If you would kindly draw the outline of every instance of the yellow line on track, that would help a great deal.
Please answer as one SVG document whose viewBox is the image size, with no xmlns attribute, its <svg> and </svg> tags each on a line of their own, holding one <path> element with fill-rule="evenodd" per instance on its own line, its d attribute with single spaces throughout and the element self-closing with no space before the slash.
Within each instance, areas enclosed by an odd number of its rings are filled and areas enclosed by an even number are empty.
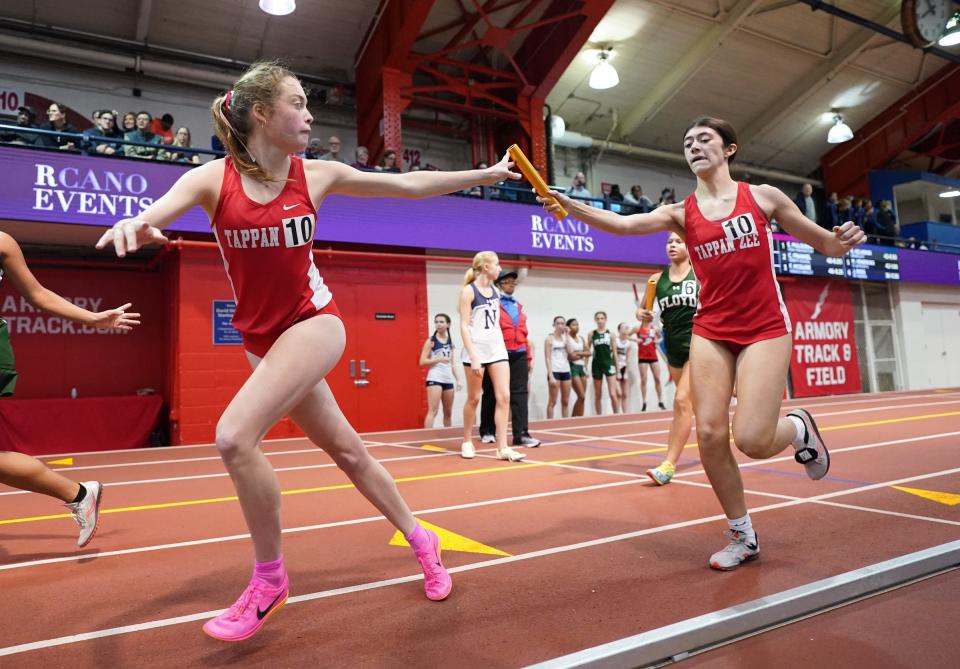
<svg viewBox="0 0 960 669">
<path fill-rule="evenodd" d="M 405 477 L 394 479 L 396 483 L 402 483 L 467 476 L 498 472 L 520 471 L 545 466 L 613 459 L 665 451 L 666 447 L 656 447 L 646 449 L 623 452 L 563 459 L 538 463 L 526 463 Z M 221 497 L 102 509 L 101 514 L 108 514 L 184 507 L 238 501 L 238 496 Z M 825 431 L 847 429 L 954 416 L 960 416 L 960 411 L 921 415 L 847 424 L 820 428 L 821 432 Z M 281 495 L 296 495 L 356 488 L 352 483 L 345 483 L 318 487 L 284 490 Z M 55 514 L 51 515 L 6 519 L 0 520 L 0 526 L 57 519 L 71 518 L 73 514 Z M 687 444 L 685 448 L 695 447 L 697 444 Z M 596 438 L 602 440 L 602 435 Z"/>
</svg>

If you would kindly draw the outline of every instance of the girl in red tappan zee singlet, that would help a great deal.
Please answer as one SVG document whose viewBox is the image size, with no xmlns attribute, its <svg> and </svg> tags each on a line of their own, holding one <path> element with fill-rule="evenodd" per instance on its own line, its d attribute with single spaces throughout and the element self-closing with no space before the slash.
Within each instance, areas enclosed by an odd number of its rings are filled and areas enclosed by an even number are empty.
<svg viewBox="0 0 960 669">
<path fill-rule="evenodd" d="M 235 327 L 240 332 L 253 373 L 225 409 L 216 429 L 216 445 L 234 484 L 253 541 L 255 562 L 252 578 L 238 600 L 223 613 L 207 621 L 203 629 L 209 636 L 230 642 L 250 638 L 286 600 L 290 589 L 281 551 L 280 490 L 277 476 L 258 444 L 270 427 L 288 414 L 314 444 L 326 451 L 368 500 L 405 536 L 422 568 L 426 597 L 440 601 L 449 595 L 453 584 L 440 559 L 439 538 L 416 521 L 389 474 L 369 453 L 340 410 L 325 379 L 345 348 L 345 330 L 331 293 L 313 261 L 312 248 L 319 204 L 330 194 L 364 197 L 423 198 L 519 178 L 506 157 L 490 168 L 458 172 L 422 171 L 399 175 L 360 171 L 335 161 L 302 160 L 294 155 L 305 150 L 310 137 L 312 118 L 302 86 L 291 72 L 276 62 L 254 63 L 227 94 L 217 97 L 211 108 L 215 130 L 230 155 L 207 163 L 184 174 L 168 192 L 137 217 L 119 221 L 99 239 L 98 249 L 112 244 L 120 257 L 146 244 L 167 242 L 160 231 L 194 206 L 203 207 L 211 221 L 236 298 Z"/>
<path fill-rule="evenodd" d="M 553 200 L 539 198 L 549 213 L 563 205 L 574 218 L 613 234 L 646 234 L 661 231 L 675 232 L 685 238 L 695 274 L 701 283 L 699 309 L 694 318 L 690 354 L 690 380 L 702 464 L 728 520 L 730 544 L 710 557 L 709 563 L 714 569 L 730 570 L 759 556 L 759 542 L 747 511 L 740 472 L 729 446 L 729 407 L 736 380 L 738 403 L 733 422 L 733 441 L 742 452 L 753 459 L 772 458 L 790 445 L 811 479 L 822 479 L 829 469 L 829 455 L 811 415 L 801 408 L 779 417 L 791 350 L 790 322 L 774 275 L 770 223 L 773 218 L 790 234 L 829 256 L 839 257 L 866 240 L 861 229 L 849 221 L 827 232 L 805 217 L 789 197 L 773 186 L 738 183 L 731 178 L 729 168 L 738 151 L 735 129 L 725 121 L 705 116 L 693 122 L 683 134 L 684 157 L 697 179 L 697 189 L 681 203 L 662 206 L 649 213 L 624 216 L 590 207 L 552 191 Z"/>
</svg>

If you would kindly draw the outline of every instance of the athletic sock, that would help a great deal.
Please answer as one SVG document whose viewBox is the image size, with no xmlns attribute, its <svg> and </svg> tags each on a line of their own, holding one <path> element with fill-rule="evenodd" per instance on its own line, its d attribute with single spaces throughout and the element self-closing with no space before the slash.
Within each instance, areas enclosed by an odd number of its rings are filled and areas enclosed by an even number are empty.
<svg viewBox="0 0 960 669">
<path fill-rule="evenodd" d="M 788 415 L 786 418 L 793 423 L 796 429 L 796 435 L 792 442 L 793 447 L 797 450 L 805 447 L 806 428 L 804 422 L 798 416 Z"/>
<path fill-rule="evenodd" d="M 728 519 L 728 525 L 732 531 L 744 534 L 748 543 L 755 543 L 756 537 L 749 514 L 742 516 L 744 517 L 733 519 Z"/>
<path fill-rule="evenodd" d="M 409 535 L 404 537 L 416 553 L 417 552 L 430 549 L 430 541 L 429 536 L 424 528 L 418 522 Z"/>
<path fill-rule="evenodd" d="M 255 562 L 254 573 L 254 577 L 264 582 L 268 585 L 275 588 L 280 586 L 283 582 L 285 571 L 283 557 L 282 555 L 274 561 L 264 562 Z"/>
<path fill-rule="evenodd" d="M 86 497 L 87 491 L 83 484 L 79 484 L 79 490 L 75 498 L 69 503 L 72 504 L 76 504 L 80 502 Z"/>
</svg>

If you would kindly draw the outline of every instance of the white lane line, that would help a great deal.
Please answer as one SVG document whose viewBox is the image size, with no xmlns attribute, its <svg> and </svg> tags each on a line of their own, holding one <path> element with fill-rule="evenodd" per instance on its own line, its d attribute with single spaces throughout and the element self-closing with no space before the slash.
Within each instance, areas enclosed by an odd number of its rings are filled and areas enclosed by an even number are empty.
<svg viewBox="0 0 960 669">
<path fill-rule="evenodd" d="M 899 398 L 914 399 L 956 397 L 960 397 L 960 391 L 951 389 L 946 392 L 910 394 L 917 391 L 902 391 L 890 393 L 862 393 L 851 395 L 841 395 L 831 396 L 831 400 L 823 402 L 807 402 L 797 399 L 784 401 L 784 405 L 808 407 L 850 405 L 883 401 Z M 63 452 L 44 454 L 42 458 L 54 458 L 72 456 L 91 456 L 104 454 L 135 453 L 151 449 L 115 449 L 99 451 Z M 182 450 L 215 447 L 213 442 L 206 443 L 161 447 L 164 451 L 175 450 Z M 305 436 L 264 440 L 264 444 L 306 440 Z M 555 418 L 551 421 L 576 421 L 585 418 L 601 419 L 602 415 L 581 417 Z M 381 434 L 397 434 L 403 432 L 408 432 L 412 430 L 394 430 L 388 431 L 363 433 L 361 436 Z M 364 439 L 366 443 L 378 445 L 395 445 L 395 444 Z M 412 439 L 404 443 L 430 442 L 432 438 Z M 609 423 L 600 423 L 595 425 L 585 425 L 582 427 L 605 426 Z M 672 418 L 671 414 L 662 419 Z M 441 440 L 440 436 L 434 439 Z M 853 399 L 860 397 L 865 399 Z"/>
<path fill-rule="evenodd" d="M 922 403 L 886 405 L 857 409 L 827 412 L 817 412 L 815 417 L 819 418 L 856 413 L 860 413 L 918 408 L 933 406 L 960 404 L 960 400 L 949 401 L 929 402 Z M 672 420 L 673 414 L 669 413 L 661 419 L 641 421 L 619 421 L 571 427 L 576 430 L 584 430 L 596 427 L 612 427 L 649 422 L 657 422 L 661 420 Z M 560 433 L 555 429 L 535 429 L 537 434 L 548 433 Z M 819 405 L 800 404 L 796 405 L 806 408 L 813 406 L 838 406 L 835 403 Z M 737 407 L 733 406 L 729 408 L 731 414 L 735 413 Z M 601 434 L 596 438 L 603 438 Z M 941 399 L 943 395 L 937 395 Z M 848 402 L 853 405 L 856 402 Z M 784 403 L 784 408 L 788 408 Z"/>
<path fill-rule="evenodd" d="M 103 482 L 105 487 L 111 487 L 145 484 L 175 482 L 204 479 L 229 477 L 228 471 L 215 473 L 172 477 L 136 480 L 131 480 Z M 378 459 L 379 463 L 386 463 L 452 456 L 454 452 L 426 452 L 418 448 L 424 454 L 415 456 L 406 456 Z M 287 467 L 275 467 L 274 472 L 285 472 L 331 468 L 337 468 L 336 463 L 330 462 L 321 464 Z M 6 492 L 0 492 L 0 497 L 15 495 L 31 494 L 30 491 L 15 490 Z M 318 452 L 318 449 L 311 449 L 312 452 Z"/>
<path fill-rule="evenodd" d="M 956 436 L 960 435 L 960 431 L 931 434 L 880 442 L 840 448 L 829 448 L 830 454 L 844 453 L 887 446 Z M 792 455 L 759 460 L 753 460 L 737 464 L 741 469 L 746 468 L 762 466 L 766 464 L 790 461 L 795 461 Z M 702 468 L 696 470 L 686 471 L 676 474 L 675 478 L 706 474 Z"/>
<path fill-rule="evenodd" d="M 181 463 L 185 463 L 209 461 L 221 461 L 220 455 L 210 456 L 156 460 L 113 463 L 78 466 L 52 467 L 53 471 L 62 472 L 68 472 L 86 470 L 120 468 L 155 465 L 175 465 Z M 303 449 L 275 451 L 263 451 L 265 456 L 269 457 L 287 455 L 316 453 L 321 455 L 326 453 L 319 447 L 311 445 L 311 447 Z M 396 444 L 374 443 L 368 447 L 396 447 Z M 50 456 L 42 456 L 45 458 Z"/>
<path fill-rule="evenodd" d="M 955 521 L 933 517 L 893 511 L 878 508 L 827 501 L 769 492 L 744 489 L 745 494 L 788 500 L 807 500 L 815 504 L 885 515 L 903 518 L 956 526 L 960 526 L 960 521 Z M 709 483 L 680 480 L 675 483 L 713 490 Z"/>
<path fill-rule="evenodd" d="M 451 568 L 449 573 L 459 573 L 498 566 L 575 551 L 718 521 L 725 517 L 719 514 L 626 533 L 528 552 L 511 556 L 485 560 Z M 136 632 L 163 628 L 190 622 L 195 622 L 218 615 L 226 609 L 197 613 L 48 639 L 0 648 L 0 657 L 74 643 Z M 422 574 L 415 574 L 289 597 L 288 604 L 293 604 L 392 586 L 422 580 Z M 753 514 L 811 503 L 821 500 L 861 492 L 862 488 L 825 494 L 816 497 L 786 501 L 752 509 Z M 893 480 L 872 487 L 882 487 L 960 472 L 960 467 L 925 475 Z"/>
<path fill-rule="evenodd" d="M 68 467 L 56 467 L 54 471 L 75 471 L 106 468 L 129 467 L 147 465 L 220 460 L 219 455 L 203 457 L 144 461 Z M 630 433 L 607 437 L 600 435 L 585 435 L 581 433 L 561 432 L 559 428 L 540 428 L 536 432 L 571 437 L 573 440 L 558 442 L 562 444 L 572 444 L 599 439 L 617 440 L 637 436 L 649 436 L 669 433 L 665 430 Z M 627 425 L 635 426 L 672 420 L 672 413 L 667 413 L 662 416 L 636 420 L 620 421 L 610 421 L 592 424 L 570 426 L 574 429 L 581 430 L 597 427 L 613 427 Z M 871 411 L 882 411 L 949 404 L 957 403 L 949 401 L 923 403 L 887 405 L 858 410 L 819 413 L 817 417 L 824 417 Z M 416 439 L 392 443 L 364 439 L 365 445 L 369 447 L 394 447 L 444 441 L 460 441 L 462 436 Z M 45 459 L 54 459 L 65 456 L 92 456 L 117 453 L 140 454 L 148 449 L 121 449 L 102 451 L 52 454 L 41 456 Z M 807 407 L 832 406 L 890 400 L 888 394 L 883 397 L 870 400 L 845 400 L 820 404 L 802 404 Z M 266 456 L 317 452 L 321 451 L 317 446 L 308 448 L 286 451 L 264 451 Z M 214 443 L 180 446 L 162 447 L 162 451 L 202 448 L 214 448 Z M 292 437 L 264 441 L 262 445 L 293 441 L 309 441 L 302 437 Z M 944 393 L 918 396 L 905 395 L 904 397 L 927 397 L 942 398 L 951 394 Z M 570 418 L 562 420 L 576 420 Z"/>
<path fill-rule="evenodd" d="M 0 565 L 0 571 L 4 571 L 60 563 L 150 552 L 194 546 L 228 542 L 250 538 L 250 533 L 245 533 L 163 544 L 82 554 L 78 554 Z M 418 516 L 490 506 L 550 497 L 605 489 L 638 484 L 640 480 L 621 480 L 616 482 L 589 485 L 502 498 L 415 510 L 411 513 Z M 360 524 L 384 520 L 385 516 L 378 515 L 340 521 L 281 529 L 282 534 L 291 534 Z"/>
</svg>

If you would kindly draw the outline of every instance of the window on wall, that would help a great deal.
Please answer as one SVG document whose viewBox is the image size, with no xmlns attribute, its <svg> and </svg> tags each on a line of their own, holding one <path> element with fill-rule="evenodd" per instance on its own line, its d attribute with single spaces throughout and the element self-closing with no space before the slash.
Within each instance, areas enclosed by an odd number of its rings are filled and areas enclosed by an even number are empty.
<svg viewBox="0 0 960 669">
<path fill-rule="evenodd" d="M 888 284 L 861 282 L 854 286 L 855 334 L 859 355 L 859 363 L 863 388 L 864 392 L 899 390 L 902 385 L 901 381 L 897 340 L 895 334 L 895 324 L 892 303 Z"/>
</svg>

